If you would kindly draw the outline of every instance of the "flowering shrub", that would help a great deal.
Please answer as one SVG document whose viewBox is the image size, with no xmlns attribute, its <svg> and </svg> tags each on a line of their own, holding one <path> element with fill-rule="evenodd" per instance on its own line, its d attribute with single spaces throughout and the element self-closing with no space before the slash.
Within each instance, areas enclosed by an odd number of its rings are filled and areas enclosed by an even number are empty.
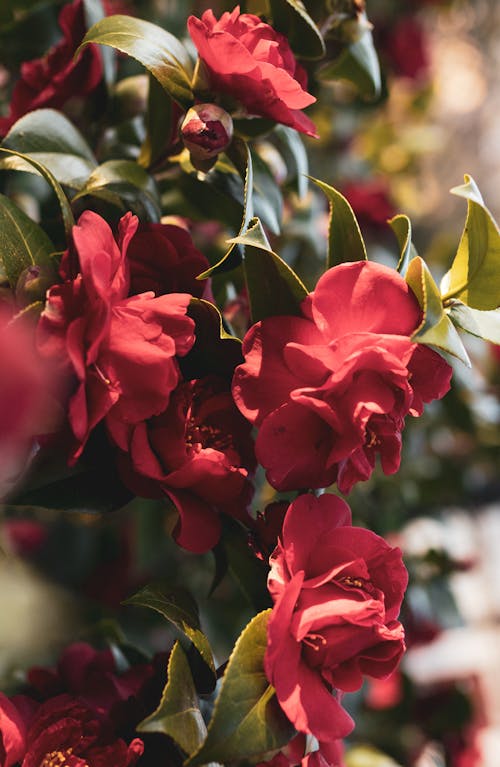
<svg viewBox="0 0 500 767">
<path fill-rule="evenodd" d="M 398 259 L 365 246 L 356 215 L 376 239 L 397 201 L 385 179 L 345 179 L 348 148 L 358 129 L 354 101 L 344 122 L 341 114 L 351 96 L 338 82 L 347 80 L 366 98 L 379 98 L 382 80 L 364 3 L 249 2 L 232 10 L 183 8 L 177 3 L 165 28 L 140 17 L 146 7 L 100 0 L 63 2 L 58 17 L 62 36 L 54 44 L 54 6 L 16 1 L 0 14 L 0 42 L 15 38 L 22 64 L 2 51 L 0 148 L 0 492 L 4 505 L 0 542 L 57 599 L 70 596 L 59 658 L 53 667 L 22 660 L 0 694 L 0 767 L 201 767 L 206 764 L 324 767 L 356 767 L 356 722 L 395 758 L 414 767 L 438 728 L 405 727 L 407 681 L 398 666 L 408 644 L 438 636 L 435 615 L 419 634 L 411 601 L 403 603 L 408 577 L 397 538 L 398 520 L 430 502 L 420 487 L 430 476 L 449 431 L 442 427 L 436 440 L 425 432 L 436 413 L 455 412 L 451 361 L 471 366 L 459 331 L 499 344 L 500 233 L 471 176 L 453 192 L 467 200 L 467 220 L 454 258 L 439 287 L 412 241 L 411 221 L 403 213 L 389 219 L 400 249 Z M 408 10 L 378 37 L 409 91 L 425 80 L 423 28 Z M 449 727 L 449 758 L 475 756 L 477 748 L 456 732 L 474 733 L 472 718 Z M 47 54 L 38 60 L 23 54 L 23 23 L 37 23 L 38 14 L 49 26 L 36 42 Z M 382 738 L 398 728 L 365 725 L 388 712 L 415 738 L 409 747 Z M 404 68 L 393 31 L 402 29 L 419 43 L 415 58 Z M 429 448 L 435 455 L 405 484 L 397 473 Z M 34 654 L 45 664 L 47 655 L 28 599 L 29 631 L 40 645 Z M 419 578 L 453 566 L 434 552 Z M 329 178 L 309 183 L 308 156 Z M 334 80 L 336 102 L 320 84 Z M 331 141 L 337 118 L 342 140 Z M 351 495 L 352 511 L 336 492 Z"/>
</svg>

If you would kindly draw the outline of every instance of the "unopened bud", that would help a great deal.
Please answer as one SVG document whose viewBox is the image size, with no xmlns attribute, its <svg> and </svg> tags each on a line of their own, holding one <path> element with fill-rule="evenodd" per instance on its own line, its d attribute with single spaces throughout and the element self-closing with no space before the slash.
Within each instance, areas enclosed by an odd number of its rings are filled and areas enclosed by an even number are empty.
<svg viewBox="0 0 500 767">
<path fill-rule="evenodd" d="M 54 283 L 55 279 L 53 269 L 35 265 L 26 268 L 21 273 L 17 282 L 15 293 L 18 305 L 23 306 L 27 306 L 32 303 L 39 300 L 44 300 L 46 292 L 50 286 Z"/>
<path fill-rule="evenodd" d="M 231 116 L 223 109 L 214 104 L 209 103 L 196 105 L 189 109 L 181 126 L 181 134 L 184 145 L 189 151 L 192 164 L 196 169 L 206 172 L 213 166 L 219 153 L 225 150 L 231 142 L 233 133 L 233 124 Z"/>
</svg>

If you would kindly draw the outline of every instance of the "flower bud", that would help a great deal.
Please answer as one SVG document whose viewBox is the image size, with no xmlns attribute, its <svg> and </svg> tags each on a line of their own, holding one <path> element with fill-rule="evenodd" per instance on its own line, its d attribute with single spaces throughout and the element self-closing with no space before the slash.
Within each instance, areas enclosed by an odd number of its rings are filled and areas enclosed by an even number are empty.
<svg viewBox="0 0 500 767">
<path fill-rule="evenodd" d="M 192 164 L 198 170 L 206 172 L 214 165 L 218 154 L 229 146 L 233 133 L 233 124 L 231 116 L 223 109 L 214 104 L 208 103 L 196 105 L 189 109 L 181 126 L 181 135 L 185 146 L 189 151 Z"/>
<path fill-rule="evenodd" d="M 54 282 L 54 275 L 52 269 L 36 265 L 25 268 L 21 273 L 17 282 L 15 293 L 17 303 L 21 306 L 27 306 L 35 301 L 44 300 L 46 292 Z"/>
</svg>

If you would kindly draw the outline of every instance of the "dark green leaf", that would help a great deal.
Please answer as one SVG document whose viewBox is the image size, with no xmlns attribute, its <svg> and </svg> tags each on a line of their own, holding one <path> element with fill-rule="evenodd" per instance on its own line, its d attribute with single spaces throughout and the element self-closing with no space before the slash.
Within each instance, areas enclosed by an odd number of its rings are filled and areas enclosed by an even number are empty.
<svg viewBox="0 0 500 767">
<path fill-rule="evenodd" d="M 470 368 L 470 360 L 459 336 L 452 322 L 444 311 L 439 290 L 426 264 L 420 257 L 416 257 L 410 263 L 405 277 L 407 282 L 416 296 L 423 313 L 422 323 L 412 336 L 412 340 L 434 347 L 457 358 Z"/>
<path fill-rule="evenodd" d="M 208 668 L 215 674 L 215 667 L 209 642 L 201 630 L 200 625 L 197 605 L 191 595 L 185 589 L 177 589 L 173 590 L 162 584 L 149 584 L 123 603 L 148 608 L 159 613 L 170 622 L 191 641 L 198 651 Z"/>
<path fill-rule="evenodd" d="M 45 0 L 40 0 L 18 18 L 11 17 L 6 24 L 2 24 L 0 30 L 0 62 L 8 67 L 19 66 L 22 62 L 43 56 L 51 46 L 57 42 L 61 36 L 58 20 L 58 6 Z M 1 0 L 1 5 L 5 6 L 5 0 Z"/>
<path fill-rule="evenodd" d="M 253 215 L 253 169 L 252 158 L 249 147 L 244 141 L 233 141 L 231 147 L 231 158 L 235 166 L 238 170 L 240 174 L 244 174 L 244 185 L 243 216 L 239 234 L 245 232 Z M 227 270 L 229 264 L 232 269 L 241 262 L 241 258 L 235 259 L 234 256 L 237 245 L 234 241 L 230 240 L 231 244 L 229 248 L 221 259 L 216 264 L 199 276 L 201 278 L 206 278 L 217 272 Z"/>
<path fill-rule="evenodd" d="M 319 186 L 328 198 L 330 207 L 329 236 L 327 268 L 346 262 L 358 261 L 367 259 L 366 247 L 355 215 L 347 199 L 331 186 L 315 178 L 311 179 Z"/>
<path fill-rule="evenodd" d="M 157 709 L 136 727 L 139 732 L 147 732 L 161 733 L 171 737 L 184 752 L 189 755 L 198 749 L 205 738 L 207 730 L 199 706 L 196 691 L 187 658 L 179 642 L 176 642 L 170 655 L 168 666 L 168 680 L 163 692 L 161 700 Z"/>
<path fill-rule="evenodd" d="M 18 279 L 22 271 L 28 267 L 38 265 L 52 266 L 50 254 L 54 252 L 54 246 L 43 230 L 22 211 L 7 197 L 0 195 L 0 262 L 11 287 L 15 288 Z"/>
<path fill-rule="evenodd" d="M 160 27 L 147 21 L 132 16 L 114 15 L 102 19 L 87 32 L 78 50 L 90 42 L 113 47 L 137 60 L 155 77 L 166 92 L 182 105 L 191 105 L 193 101 L 191 88 L 192 64 L 188 51 L 176 37 Z"/>
<path fill-rule="evenodd" d="M 308 186 L 308 176 L 309 170 L 307 153 L 299 133 L 295 130 L 287 126 L 277 125 L 273 133 L 273 136 L 286 163 L 290 180 L 294 181 L 294 187 L 297 194 L 301 200 L 307 194 Z"/>
<path fill-rule="evenodd" d="M 229 660 L 208 729 L 206 740 L 198 751 L 185 762 L 185 767 L 197 767 L 213 761 L 225 763 L 243 760 L 255 761 L 259 756 L 278 749 L 288 743 L 294 733 L 294 729 L 283 713 L 277 701 L 274 690 L 269 684 L 263 668 L 263 660 L 267 642 L 267 624 L 272 611 L 268 609 L 254 617 L 244 630 L 237 641 Z"/>
<path fill-rule="evenodd" d="M 255 218 L 250 221 L 250 225 L 246 232 L 229 241 L 245 246 L 244 269 L 253 323 L 266 317 L 286 315 L 301 316 L 300 304 L 309 292 L 294 271 L 271 249 L 259 218 Z"/>
<path fill-rule="evenodd" d="M 268 565 L 257 558 L 249 546 L 248 534 L 246 530 L 234 520 L 225 516 L 222 521 L 223 529 L 219 546 L 223 548 L 225 561 L 245 597 L 255 610 L 261 610 L 271 606 L 271 599 L 266 585 L 268 572 Z"/>
<path fill-rule="evenodd" d="M 212 374 L 231 380 L 235 367 L 243 362 L 240 340 L 229 334 L 224 329 L 220 312 L 215 305 L 202 299 L 192 298 L 188 311 L 189 316 L 195 320 L 196 326 L 196 341 L 189 354 L 178 360 L 184 377 L 189 380 Z"/>
<path fill-rule="evenodd" d="M 91 174 L 83 187 L 72 200 L 76 200 L 88 194 L 96 195 L 96 193 L 103 191 L 111 192 L 130 203 L 137 198 L 144 204 L 149 216 L 153 220 L 159 220 L 161 213 L 156 185 L 151 175 L 143 168 L 135 162 L 130 160 L 109 160 L 96 168 Z"/>
<path fill-rule="evenodd" d="M 60 206 L 66 237 L 69 243 L 72 233 L 72 228 L 75 224 L 73 215 L 70 204 L 59 183 L 52 173 L 41 163 L 32 157 L 16 151 L 0 147 L 0 152 L 4 155 L 15 156 L 32 165 L 39 174 L 43 176 L 53 189 L 57 197 Z"/>
<path fill-rule="evenodd" d="M 500 308 L 495 310 L 483 311 L 471 308 L 457 301 L 453 301 L 447 312 L 450 318 L 455 325 L 470 334 L 482 338 L 495 344 L 500 345 Z"/>
<path fill-rule="evenodd" d="M 441 286 L 444 302 L 453 297 L 473 308 L 480 310 L 493 310 L 500 306 L 500 231 L 490 212 L 486 207 L 477 186 L 472 178 L 466 174 L 465 185 L 451 189 L 452 193 L 465 198 L 468 204 L 467 218 L 458 250 L 450 270 L 443 278 Z"/>
<path fill-rule="evenodd" d="M 83 4 L 85 16 L 85 23 L 86 29 L 89 29 L 107 16 L 102 0 L 83 0 Z M 103 48 L 101 52 L 104 74 L 104 79 L 108 88 L 113 84 L 116 76 L 115 57 L 114 52 L 108 48 Z"/>
<path fill-rule="evenodd" d="M 400 258 L 396 269 L 404 276 L 412 259 L 419 256 L 412 241 L 412 229 L 410 219 L 405 215 L 399 214 L 388 221 L 395 234 L 400 248 Z"/>
<path fill-rule="evenodd" d="M 149 75 L 148 105 L 146 116 L 146 138 L 143 143 L 138 161 L 145 168 L 151 167 L 163 157 L 171 142 L 172 137 L 174 113 L 174 104 L 154 76 Z"/>
<path fill-rule="evenodd" d="M 273 19 L 273 27 L 279 31 L 287 37 L 291 47 L 297 56 L 307 59 L 321 59 L 325 54 L 325 45 L 320 31 L 313 20 L 308 14 L 303 2 L 299 0 L 269 0 Z"/>
<path fill-rule="evenodd" d="M 380 67 L 370 30 L 366 29 L 358 40 L 348 45 L 337 59 L 323 67 L 317 73 L 318 78 L 323 81 L 336 80 L 346 80 L 354 85 L 362 96 L 369 99 L 376 99 L 381 93 L 381 78 Z"/>
<path fill-rule="evenodd" d="M 280 234 L 283 205 L 283 198 L 279 187 L 271 171 L 265 162 L 256 152 L 252 152 L 253 180 L 253 203 L 254 215 L 260 218 L 273 234 Z"/>
</svg>

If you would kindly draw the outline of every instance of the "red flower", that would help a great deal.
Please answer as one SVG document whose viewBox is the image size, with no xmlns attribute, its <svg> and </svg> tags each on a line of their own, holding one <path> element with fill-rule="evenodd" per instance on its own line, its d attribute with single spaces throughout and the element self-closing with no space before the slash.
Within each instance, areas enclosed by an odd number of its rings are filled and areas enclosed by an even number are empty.
<svg viewBox="0 0 500 767">
<path fill-rule="evenodd" d="M 302 302 L 303 317 L 271 317 L 254 325 L 244 339 L 243 352 L 247 361 L 236 369 L 233 381 L 233 396 L 242 413 L 260 429 L 256 444 L 257 459 L 266 469 L 269 482 L 279 490 L 326 487 L 336 480 L 341 491 L 348 492 L 357 481 L 367 479 L 372 473 L 378 452 L 384 473 L 391 474 L 399 469 L 402 432 L 406 415 L 421 415 L 424 403 L 443 396 L 449 389 L 452 368 L 433 350 L 411 342 L 410 337 L 420 324 L 421 312 L 417 300 L 403 278 L 393 269 L 370 262 L 343 263 L 331 269 L 320 278 L 315 291 Z"/>
<path fill-rule="evenodd" d="M 161 415 L 133 425 L 108 419 L 109 434 L 125 454 L 122 459 L 123 479 L 137 494 L 153 497 L 169 496 L 181 516 L 173 535 L 179 544 L 190 551 L 201 552 L 207 551 L 217 543 L 220 533 L 219 511 L 242 517 L 253 493 L 248 477 L 255 464 L 249 424 L 241 416 L 235 407 L 226 383 L 221 379 L 210 377 L 181 384 L 172 395 L 169 406 Z"/>
<path fill-rule="evenodd" d="M 404 631 L 397 619 L 407 582 L 407 574 L 398 548 L 392 548 L 381 538 L 368 530 L 351 526 L 351 517 L 348 505 L 336 496 L 324 494 L 319 499 L 311 495 L 301 495 L 289 506 L 280 541 L 270 560 L 271 565 L 268 586 L 275 603 L 268 625 L 268 644 L 265 657 L 266 675 L 275 688 L 279 703 L 297 730 L 314 735 L 319 741 L 328 743 L 344 736 L 352 729 L 352 721 L 331 691 L 355 691 L 361 686 L 364 674 L 378 678 L 385 678 L 396 668 L 404 649 Z"/>
<path fill-rule="evenodd" d="M 41 108 L 61 108 L 70 98 L 87 96 L 100 82 L 102 75 L 102 65 L 101 56 L 97 46 L 91 45 L 86 47 L 75 62 L 74 55 L 86 32 L 83 0 L 75 0 L 70 4 L 64 5 L 59 15 L 59 24 L 64 37 L 42 58 L 22 63 L 21 76 L 14 89 L 10 105 L 9 116 L 0 119 L 0 136 L 4 136 L 15 122 L 26 113 Z"/>
<path fill-rule="evenodd" d="M 306 753 L 308 743 L 304 734 L 299 733 L 280 751 L 269 761 L 261 762 L 257 767 L 303 767 L 345 767 L 345 763 L 343 759 L 344 750 L 342 740 L 337 740 L 326 743 L 318 743 L 318 747 L 316 751 Z"/>
<path fill-rule="evenodd" d="M 63 764 L 69 767 L 110 767 L 133 767 L 143 752 L 142 740 L 135 739 L 128 746 L 122 739 L 116 738 L 96 715 L 79 700 L 68 695 L 60 695 L 45 702 L 38 709 L 28 732 L 26 743 L 26 752 L 21 767 L 50 767 Z"/>
<path fill-rule="evenodd" d="M 176 355 L 185 355 L 194 343 L 194 322 L 185 314 L 192 296 L 178 293 L 156 297 L 150 292 L 127 298 L 129 283 L 126 250 L 137 226 L 137 219 L 129 213 L 120 220 L 118 245 L 107 223 L 95 213 L 86 210 L 73 230 L 74 243 L 79 259 L 80 272 L 76 278 L 48 290 L 46 306 L 39 323 L 39 346 L 46 355 L 64 360 L 73 371 L 79 383 L 69 401 L 69 421 L 77 443 L 73 455 L 74 460 L 80 455 L 92 429 L 109 414 L 114 418 L 133 424 L 163 411 L 180 377 Z"/>
<path fill-rule="evenodd" d="M 205 256 L 195 247 L 188 231 L 180 226 L 169 224 L 148 223 L 140 224 L 137 231 L 131 240 L 127 252 L 127 257 L 130 267 L 130 294 L 152 291 L 157 295 L 168 293 L 189 293 L 196 297 L 201 297 L 206 285 L 206 280 L 198 281 L 196 277 L 209 268 L 209 263 Z"/>
<path fill-rule="evenodd" d="M 27 729 L 24 718 L 13 701 L 12 701 L 0 691 L 0 764 L 3 767 L 12 767 L 22 759 L 25 753 L 26 741 L 26 731 Z"/>
<path fill-rule="evenodd" d="M 311 120 L 300 111 L 314 102 L 315 98 L 307 92 L 307 78 L 304 69 L 297 63 L 286 38 L 253 14 L 241 14 L 238 5 L 231 13 L 225 12 L 217 22 L 212 10 L 205 11 L 200 19 L 191 15 L 188 20 L 188 29 L 209 77 L 210 85 L 213 91 L 228 95 L 242 104 L 250 115 L 261 116 L 292 127 L 311 136 L 317 136 L 315 127 Z"/>
</svg>

